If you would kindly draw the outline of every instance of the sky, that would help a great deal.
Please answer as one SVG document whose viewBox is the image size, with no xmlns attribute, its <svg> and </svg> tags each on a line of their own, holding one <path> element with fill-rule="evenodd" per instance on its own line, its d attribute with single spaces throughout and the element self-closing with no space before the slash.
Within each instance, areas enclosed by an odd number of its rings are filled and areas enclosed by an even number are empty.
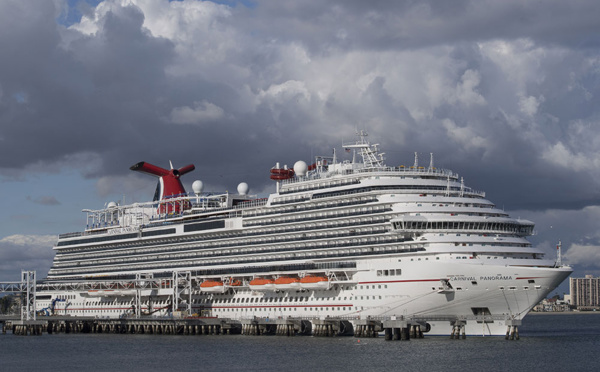
<svg viewBox="0 0 600 372">
<path fill-rule="evenodd" d="M 356 128 L 365 129 L 386 154 L 388 165 L 412 164 L 414 151 L 426 162 L 433 151 L 436 166 L 457 171 L 471 188 L 485 191 L 488 198 L 513 216 L 535 221 L 537 234 L 529 239 L 553 258 L 559 238 L 563 243 L 563 260 L 573 266 L 577 277 L 587 274 L 600 275 L 600 153 L 600 21 L 600 2 L 594 0 L 354 1 L 288 0 L 212 1 L 120 0 L 4 0 L 0 2 L 0 182 L 0 281 L 19 280 L 20 269 L 34 269 L 43 278 L 51 264 L 57 234 L 83 230 L 86 222 L 83 208 L 100 209 L 109 201 L 146 201 L 152 198 L 156 180 L 128 170 L 131 165 L 143 160 L 163 167 L 195 164 L 196 170 L 182 179 L 188 188 L 195 179 L 203 180 L 207 191 L 235 190 L 240 181 L 249 183 L 251 193 L 262 195 L 275 191 L 267 172 L 277 162 L 291 165 L 298 160 L 310 161 L 315 155 L 330 155 L 333 149 L 353 139 Z"/>
</svg>

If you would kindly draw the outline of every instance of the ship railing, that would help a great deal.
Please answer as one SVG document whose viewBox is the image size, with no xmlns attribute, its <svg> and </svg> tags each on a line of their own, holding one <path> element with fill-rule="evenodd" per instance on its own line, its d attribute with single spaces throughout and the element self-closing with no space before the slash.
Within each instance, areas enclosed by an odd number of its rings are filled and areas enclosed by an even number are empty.
<svg viewBox="0 0 600 372">
<path fill-rule="evenodd" d="M 293 178 L 281 181 L 283 185 L 328 178 L 333 175 L 337 174 L 346 175 L 360 175 L 374 173 L 390 174 L 394 175 L 398 174 L 407 175 L 433 175 L 447 177 L 454 179 L 458 179 L 458 174 L 450 170 L 439 168 L 405 166 L 401 166 L 395 167 L 386 166 L 382 167 L 369 167 L 354 169 L 347 169 L 336 172 L 315 172 L 303 177 L 293 177 Z"/>
<path fill-rule="evenodd" d="M 82 232 L 70 232 L 72 233 L 67 233 L 59 234 L 59 239 L 63 239 L 75 237 L 79 237 L 84 235 L 84 233 Z"/>
<path fill-rule="evenodd" d="M 243 209 L 247 208 L 263 206 L 267 204 L 268 200 L 268 198 L 260 198 L 262 199 L 258 199 L 242 202 L 235 206 L 234 209 Z"/>
</svg>

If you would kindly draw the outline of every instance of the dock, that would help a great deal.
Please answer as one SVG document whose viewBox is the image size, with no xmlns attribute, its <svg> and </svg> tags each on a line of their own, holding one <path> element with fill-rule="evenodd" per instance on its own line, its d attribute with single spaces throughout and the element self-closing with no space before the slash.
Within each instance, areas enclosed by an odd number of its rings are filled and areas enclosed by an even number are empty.
<svg viewBox="0 0 600 372">
<path fill-rule="evenodd" d="M 427 320 L 440 320 L 440 317 L 429 319 L 421 317 L 397 317 L 337 318 L 329 317 L 321 318 L 279 317 L 275 318 L 253 317 L 237 319 L 210 317 L 146 317 L 108 318 L 57 316 L 40 317 L 36 320 L 22 320 L 17 316 L 0 316 L 0 327 L 3 335 L 9 331 L 15 335 L 35 335 L 63 333 L 94 333 L 164 335 L 195 335 L 300 336 L 329 337 L 352 336 L 360 338 L 376 338 L 382 334 L 386 341 L 408 341 L 412 339 L 421 339 L 429 331 Z M 450 339 L 465 339 L 465 320 L 454 317 L 447 317 L 442 320 L 447 320 L 451 331 Z M 508 327 L 505 340 L 519 340 L 518 328 L 521 324 L 521 320 L 505 320 Z"/>
</svg>

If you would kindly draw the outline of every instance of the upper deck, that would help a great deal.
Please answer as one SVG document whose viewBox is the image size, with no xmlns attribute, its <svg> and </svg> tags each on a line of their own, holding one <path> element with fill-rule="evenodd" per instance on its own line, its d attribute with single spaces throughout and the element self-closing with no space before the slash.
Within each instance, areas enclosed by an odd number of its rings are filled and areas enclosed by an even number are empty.
<svg viewBox="0 0 600 372">
<path fill-rule="evenodd" d="M 352 161 L 338 162 L 334 153 L 333 158 L 317 157 L 316 161 L 307 172 L 294 174 L 288 178 L 278 179 L 277 192 L 272 194 L 266 199 L 248 195 L 244 192 L 237 194 L 214 194 L 198 192 L 168 196 L 158 201 L 121 205 L 110 203 L 102 209 L 96 210 L 87 209 L 83 210 L 87 215 L 87 223 L 85 231 L 59 235 L 59 240 L 99 234 L 110 234 L 135 233 L 144 229 L 197 220 L 207 220 L 213 217 L 226 218 L 241 217 L 244 211 L 260 208 L 274 208 L 282 204 L 306 202 L 327 197 L 345 197 L 355 193 L 382 192 L 393 189 L 395 193 L 418 194 L 432 192 L 449 196 L 466 196 L 484 198 L 485 193 L 465 186 L 459 175 L 449 170 L 433 167 L 433 155 L 427 167 L 419 166 L 417 154 L 413 166 L 399 166 L 391 167 L 384 164 L 384 155 L 378 151 L 378 144 L 370 145 L 365 138 L 367 133 L 359 132 L 360 139 L 356 143 L 343 145 L 347 151 L 354 150 Z M 363 159 L 357 162 L 357 154 Z"/>
</svg>

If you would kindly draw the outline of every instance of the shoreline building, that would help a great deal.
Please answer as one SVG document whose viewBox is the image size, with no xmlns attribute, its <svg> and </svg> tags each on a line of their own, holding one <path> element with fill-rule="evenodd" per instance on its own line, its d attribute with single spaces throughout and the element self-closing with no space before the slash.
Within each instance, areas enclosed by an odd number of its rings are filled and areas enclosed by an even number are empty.
<svg viewBox="0 0 600 372">
<path fill-rule="evenodd" d="M 587 275 L 583 278 L 570 278 L 570 286 L 571 304 L 581 310 L 594 310 L 600 308 L 600 277 L 593 278 L 593 275 Z"/>
</svg>

